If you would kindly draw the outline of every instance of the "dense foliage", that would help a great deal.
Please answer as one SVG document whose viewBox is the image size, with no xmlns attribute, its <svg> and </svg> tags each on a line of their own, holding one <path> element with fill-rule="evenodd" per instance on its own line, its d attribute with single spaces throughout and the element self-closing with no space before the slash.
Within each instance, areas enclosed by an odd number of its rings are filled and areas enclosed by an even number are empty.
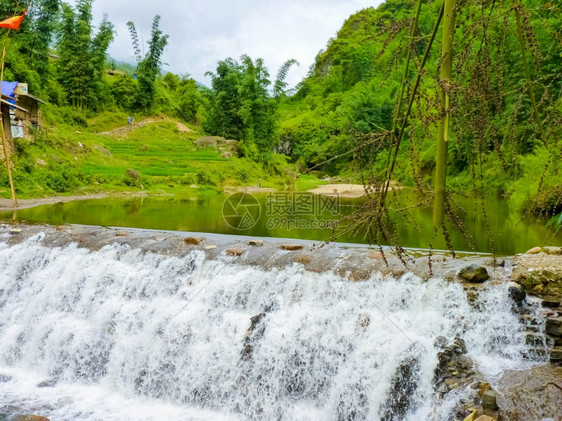
<svg viewBox="0 0 562 421">
<path fill-rule="evenodd" d="M 285 79 L 291 66 L 297 63 L 294 59 L 289 60 L 283 64 L 271 89 L 272 82 L 269 78 L 269 73 L 262 59 L 253 60 L 248 55 L 243 55 L 239 62 L 231 58 L 219 62 L 215 74 L 207 72 L 212 79 L 212 88 L 208 93 L 209 100 L 208 117 L 205 128 L 213 134 L 235 139 L 242 140 L 245 154 L 255 159 L 265 160 L 276 145 L 278 140 L 277 130 L 278 106 L 284 95 L 286 87 Z"/>
<path fill-rule="evenodd" d="M 449 178 L 451 186 L 464 190 L 468 188 L 512 194 L 519 200 L 535 195 L 540 188 L 546 191 L 562 183 L 558 165 L 561 112 L 562 60 L 560 8 L 556 4 L 528 0 L 523 3 L 459 1 L 457 5 L 457 27 L 454 40 L 453 85 L 446 87 L 451 93 L 452 130 L 449 151 Z M 289 147 L 292 158 L 331 175 L 352 174 L 358 169 L 375 182 L 383 178 L 388 160 L 389 139 L 396 128 L 394 116 L 400 123 L 405 114 L 404 103 L 411 93 L 418 70 L 441 6 L 440 2 L 423 2 L 415 38 L 409 43 L 408 33 L 415 9 L 413 1 L 389 0 L 378 7 L 362 10 L 349 18 L 338 33 L 318 55 L 308 77 L 298 86 L 298 91 L 282 109 L 281 138 Z M 441 113 L 437 93 L 441 85 L 437 75 L 440 64 L 440 39 L 439 35 L 430 50 L 398 154 L 395 176 L 402 184 L 427 186 L 431 184 L 434 170 L 436 121 Z M 515 13 L 516 9 L 522 15 L 523 39 L 531 72 L 532 88 L 538 104 L 542 131 L 534 118 L 527 83 Z M 404 80 L 403 74 L 408 48 L 412 55 L 413 64 Z M 402 83 L 407 87 L 400 111 L 396 106 Z M 555 210 L 561 211 L 562 203 L 560 199 Z"/>
</svg>

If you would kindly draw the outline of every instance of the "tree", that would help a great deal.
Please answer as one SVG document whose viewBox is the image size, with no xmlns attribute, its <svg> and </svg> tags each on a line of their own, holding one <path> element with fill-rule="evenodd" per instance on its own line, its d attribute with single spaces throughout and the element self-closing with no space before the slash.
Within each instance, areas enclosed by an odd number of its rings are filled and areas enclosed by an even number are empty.
<svg viewBox="0 0 562 421">
<path fill-rule="evenodd" d="M 273 94 L 276 98 L 280 98 L 281 96 L 285 95 L 285 91 L 287 84 L 285 81 L 289 71 L 291 67 L 295 65 L 300 66 L 299 62 L 295 59 L 289 59 L 281 66 L 278 72 L 276 80 L 274 84 Z"/>
<path fill-rule="evenodd" d="M 139 95 L 137 99 L 137 105 L 146 110 L 151 109 L 154 105 L 156 93 L 156 81 L 160 74 L 162 65 L 162 56 L 167 45 L 169 37 L 160 30 L 160 23 L 161 17 L 156 15 L 153 21 L 150 40 L 148 44 L 148 53 L 143 57 L 141 57 L 140 49 L 140 45 L 136 28 L 133 22 L 128 22 L 128 26 L 132 39 L 134 52 L 138 62 L 137 67 L 137 74 L 139 85 Z"/>
<path fill-rule="evenodd" d="M 83 109 L 88 108 L 97 108 L 105 100 L 108 90 L 103 78 L 106 62 L 107 51 L 114 38 L 114 27 L 105 15 L 97 33 L 92 39 L 93 30 L 92 25 L 92 0 L 78 0 L 75 12 L 68 4 L 63 3 L 63 14 L 58 43 L 59 58 L 58 62 L 59 74 L 59 81 L 65 90 L 68 102 L 75 107 Z"/>
<path fill-rule="evenodd" d="M 262 59 L 253 60 L 248 55 L 243 55 L 239 62 L 230 58 L 219 62 L 217 67 L 216 74 L 207 73 L 212 79 L 212 89 L 210 93 L 210 109 L 206 127 L 212 134 L 241 140 L 246 153 L 256 158 L 270 154 L 277 139 L 276 135 L 277 111 L 278 102 L 270 93 L 269 88 L 271 84 L 268 71 Z M 283 81 L 281 79 L 278 86 L 282 86 Z"/>
</svg>

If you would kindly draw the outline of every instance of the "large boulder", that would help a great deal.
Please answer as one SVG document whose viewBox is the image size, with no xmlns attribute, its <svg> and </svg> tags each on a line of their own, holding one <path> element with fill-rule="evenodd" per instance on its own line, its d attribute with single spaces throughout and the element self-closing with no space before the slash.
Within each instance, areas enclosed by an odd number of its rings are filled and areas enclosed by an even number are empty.
<svg viewBox="0 0 562 421">
<path fill-rule="evenodd" d="M 541 253 L 539 254 L 525 254 L 517 255 L 514 262 L 514 269 L 510 279 L 521 285 L 526 292 L 552 302 L 554 306 L 562 300 L 562 255 L 558 254 Z"/>
</svg>

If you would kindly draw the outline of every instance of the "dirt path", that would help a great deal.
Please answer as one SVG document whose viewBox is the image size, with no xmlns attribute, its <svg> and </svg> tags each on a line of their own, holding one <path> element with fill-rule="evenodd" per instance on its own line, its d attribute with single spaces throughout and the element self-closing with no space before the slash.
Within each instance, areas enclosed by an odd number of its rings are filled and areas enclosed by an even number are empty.
<svg viewBox="0 0 562 421">
<path fill-rule="evenodd" d="M 121 126 L 114 129 L 110 131 L 100 133 L 101 135 L 105 135 L 115 137 L 121 137 L 139 128 L 150 124 L 164 122 L 170 122 L 175 123 L 177 127 L 179 132 L 184 133 L 189 133 L 194 131 L 188 127 L 184 124 L 171 118 L 167 117 L 149 117 L 137 123 L 135 121 L 133 124 Z"/>
<path fill-rule="evenodd" d="M 99 199 L 107 197 L 108 195 L 104 193 L 95 193 L 97 194 L 92 194 L 68 196 L 59 196 L 42 198 L 26 199 L 19 199 L 17 209 L 24 209 L 44 205 L 59 203 L 64 203 L 72 201 L 82 200 Z M 11 199 L 0 198 L 0 211 L 8 211 L 14 209 L 13 204 Z"/>
<path fill-rule="evenodd" d="M 31 208 L 43 205 L 49 205 L 59 203 L 65 203 L 75 201 L 90 200 L 101 199 L 110 197 L 123 198 L 135 197 L 158 196 L 165 193 L 154 191 L 139 191 L 137 192 L 116 192 L 92 193 L 81 195 L 57 196 L 41 198 L 25 199 L 18 199 L 18 210 Z M 9 211 L 14 210 L 13 204 L 11 199 L 0 198 L 0 211 Z"/>
</svg>

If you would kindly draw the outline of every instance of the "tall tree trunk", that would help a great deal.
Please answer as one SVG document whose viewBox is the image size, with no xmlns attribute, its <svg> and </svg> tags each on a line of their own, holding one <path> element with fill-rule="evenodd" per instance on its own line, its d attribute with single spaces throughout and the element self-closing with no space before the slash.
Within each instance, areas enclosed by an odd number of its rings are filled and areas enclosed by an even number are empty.
<svg viewBox="0 0 562 421">
<path fill-rule="evenodd" d="M 440 95 L 442 118 L 438 125 L 437 144 L 435 193 L 434 214 L 433 221 L 436 229 L 439 229 L 443 224 L 445 209 L 446 180 L 449 132 L 450 99 L 449 90 L 449 85 L 451 80 L 452 68 L 453 44 L 455 29 L 455 6 L 456 0 L 444 0 L 444 6 L 442 48 L 440 73 L 441 89 Z"/>
</svg>

